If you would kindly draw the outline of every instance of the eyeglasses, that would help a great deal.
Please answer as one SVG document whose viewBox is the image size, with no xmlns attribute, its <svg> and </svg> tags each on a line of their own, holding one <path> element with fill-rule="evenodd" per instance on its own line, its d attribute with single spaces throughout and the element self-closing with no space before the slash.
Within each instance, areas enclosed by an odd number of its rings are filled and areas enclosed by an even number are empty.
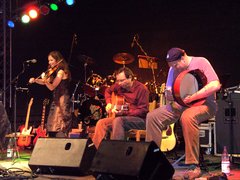
<svg viewBox="0 0 240 180">
<path fill-rule="evenodd" d="M 116 82 L 118 83 L 123 82 L 128 79 L 125 79 L 127 78 L 123 79 L 117 79 Z"/>
</svg>

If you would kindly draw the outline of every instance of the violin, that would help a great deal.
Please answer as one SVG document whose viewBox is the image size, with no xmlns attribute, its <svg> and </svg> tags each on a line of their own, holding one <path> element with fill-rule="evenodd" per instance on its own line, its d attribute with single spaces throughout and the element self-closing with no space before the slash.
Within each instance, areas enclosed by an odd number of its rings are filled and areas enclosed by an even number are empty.
<svg viewBox="0 0 240 180">
<path fill-rule="evenodd" d="M 36 78 L 34 79 L 40 79 L 40 78 L 44 79 L 48 79 L 58 68 L 58 64 L 62 62 L 64 60 L 60 60 L 55 66 L 48 69 L 39 76 Z"/>
<path fill-rule="evenodd" d="M 57 65 L 53 67 L 48 69 L 48 70 L 43 73 L 42 73 L 41 77 L 43 78 L 41 79 L 47 79 L 57 70 L 58 66 Z"/>
</svg>

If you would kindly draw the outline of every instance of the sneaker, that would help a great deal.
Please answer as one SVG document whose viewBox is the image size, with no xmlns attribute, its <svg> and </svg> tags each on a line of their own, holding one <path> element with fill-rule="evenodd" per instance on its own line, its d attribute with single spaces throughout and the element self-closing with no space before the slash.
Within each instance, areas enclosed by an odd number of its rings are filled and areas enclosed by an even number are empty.
<svg viewBox="0 0 240 180">
<path fill-rule="evenodd" d="M 185 180 L 194 180 L 195 178 L 199 178 L 201 175 L 201 170 L 199 166 L 193 165 L 194 166 L 190 166 L 188 170 L 184 173 L 184 176 L 183 176 Z"/>
</svg>

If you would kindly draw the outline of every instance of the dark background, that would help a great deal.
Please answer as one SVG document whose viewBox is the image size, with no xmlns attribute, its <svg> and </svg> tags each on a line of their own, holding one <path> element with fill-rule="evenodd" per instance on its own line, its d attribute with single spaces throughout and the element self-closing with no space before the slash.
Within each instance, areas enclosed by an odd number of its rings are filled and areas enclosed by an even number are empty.
<svg viewBox="0 0 240 180">
<path fill-rule="evenodd" d="M 84 84 L 84 64 L 81 57 L 84 55 L 92 58 L 95 63 L 87 65 L 87 78 L 93 73 L 97 74 L 104 78 L 112 74 L 114 70 L 122 66 L 113 62 L 113 56 L 118 53 L 123 52 L 131 53 L 135 57 L 135 61 L 127 66 L 132 69 L 140 81 L 144 83 L 152 81 L 153 77 L 150 69 L 143 69 L 139 68 L 137 55 L 144 54 L 136 44 L 131 48 L 132 39 L 135 34 L 139 34 L 139 43 L 148 55 L 159 58 L 158 64 L 158 68 L 155 72 L 156 78 L 158 84 L 165 82 L 168 69 L 165 59 L 167 50 L 173 47 L 179 47 L 185 49 L 188 55 L 197 56 L 204 56 L 209 60 L 219 77 L 224 87 L 230 87 L 240 84 L 239 67 L 240 12 L 239 14 L 240 2 L 236 1 L 191 1 L 187 2 L 183 1 L 165 0 L 129 0 L 125 1 L 117 0 L 111 1 L 95 0 L 77 0 L 76 4 L 72 7 L 65 6 L 64 2 L 59 4 L 59 10 L 56 12 L 51 12 L 45 16 L 41 15 L 37 20 L 26 25 L 17 23 L 13 31 L 13 59 L 14 77 L 22 70 L 22 65 L 25 60 L 36 58 L 38 62 L 27 67 L 24 74 L 20 76 L 18 84 L 23 87 L 29 87 L 29 93 L 18 93 L 18 106 L 20 106 L 19 114 L 25 114 L 29 98 L 32 96 L 37 100 L 49 96 L 49 92 L 45 88 L 38 85 L 27 86 L 27 82 L 30 77 L 38 77 L 47 67 L 47 56 L 50 51 L 55 50 L 59 50 L 69 62 L 73 78 L 72 83 L 72 91 L 78 81 Z M 41 114 L 41 101 L 34 103 L 33 114 Z M 75 43 L 73 43 L 74 35 L 76 33 Z M 26 4 L 28 0 L 20 3 Z"/>
</svg>

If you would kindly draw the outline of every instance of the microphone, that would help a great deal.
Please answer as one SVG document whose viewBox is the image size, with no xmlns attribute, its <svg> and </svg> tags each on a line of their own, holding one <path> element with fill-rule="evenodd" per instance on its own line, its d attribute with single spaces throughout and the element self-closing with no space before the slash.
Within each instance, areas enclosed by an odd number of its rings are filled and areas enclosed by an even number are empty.
<svg viewBox="0 0 240 180">
<path fill-rule="evenodd" d="M 131 46 L 132 49 L 135 43 L 136 39 L 136 37 L 137 35 L 135 34 L 132 41 Z"/>
<path fill-rule="evenodd" d="M 37 63 L 37 60 L 35 59 L 30 59 L 32 60 L 27 60 L 23 62 L 26 63 L 34 63 L 32 64 Z"/>
</svg>

